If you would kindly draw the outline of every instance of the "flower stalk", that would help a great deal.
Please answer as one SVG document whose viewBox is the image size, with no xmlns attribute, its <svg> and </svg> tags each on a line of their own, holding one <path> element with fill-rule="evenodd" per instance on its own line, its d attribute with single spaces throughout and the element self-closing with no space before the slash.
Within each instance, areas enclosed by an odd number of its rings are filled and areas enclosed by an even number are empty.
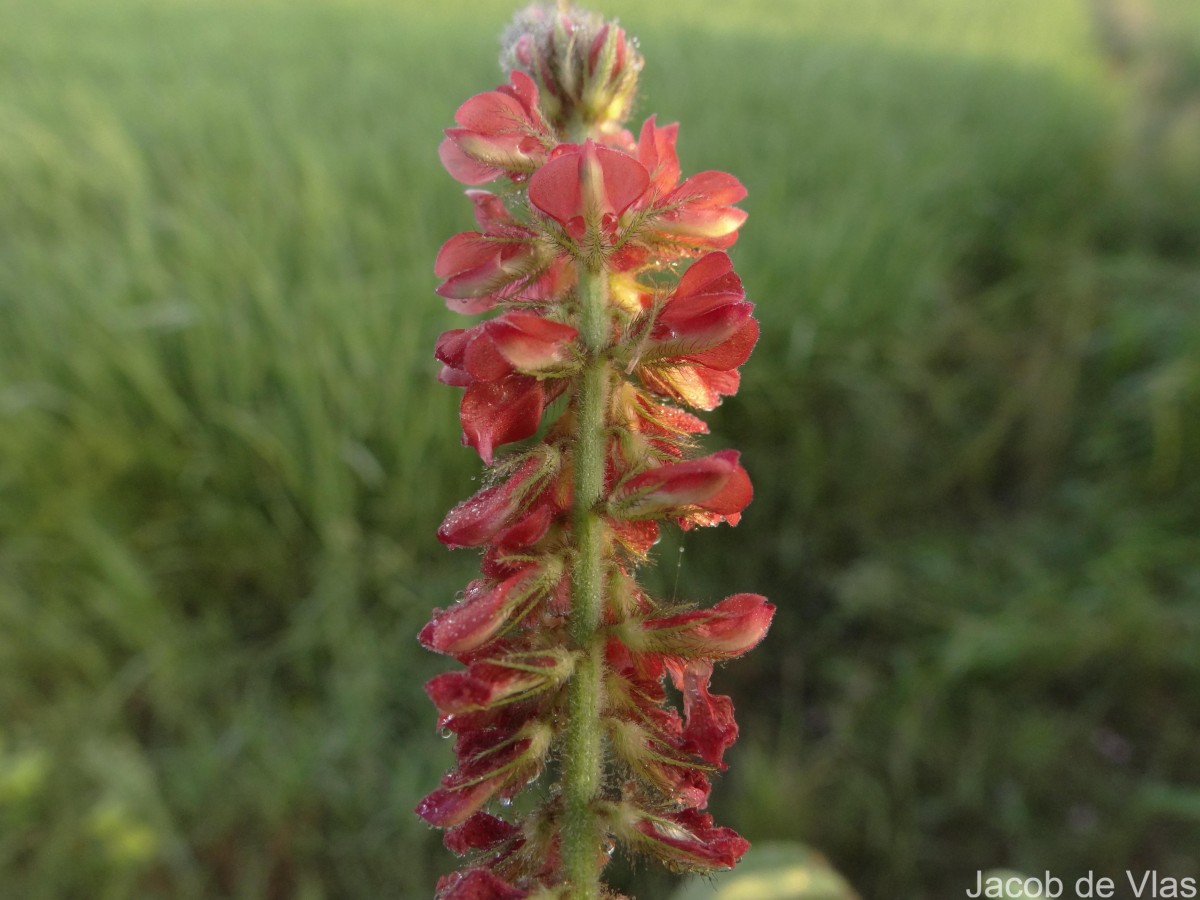
<svg viewBox="0 0 1200 900">
<path fill-rule="evenodd" d="M 520 13 L 504 39 L 508 82 L 461 105 L 438 153 L 450 174 L 470 187 L 502 181 L 498 191 L 468 189 L 479 230 L 450 237 L 434 264 L 448 307 L 469 316 L 498 308 L 499 316 L 439 338 L 440 381 L 464 389 L 460 410 L 463 438 L 488 467 L 488 485 L 452 510 L 437 533 L 448 548 L 482 547 L 481 575 L 450 608 L 437 610 L 419 637 L 425 647 L 459 660 L 466 669 L 437 676 L 425 685 L 444 729 L 455 735 L 456 765 L 416 810 L 427 822 L 446 829 L 445 846 L 471 860 L 464 870 L 440 879 L 437 900 L 501 900 L 618 897 L 601 882 L 614 843 L 685 872 L 733 866 L 749 844 L 704 813 L 713 773 L 737 734 L 729 698 L 708 692 L 714 663 L 745 653 L 764 637 L 775 608 L 756 594 L 737 594 L 705 610 L 664 603 L 648 595 L 635 580 L 665 520 L 686 528 L 737 522 L 753 491 L 735 450 L 695 457 L 695 439 L 707 426 L 685 408 L 709 410 L 738 389 L 738 369 L 758 339 L 757 323 L 727 254 L 746 215 L 734 206 L 746 193 L 734 176 L 708 171 L 682 181 L 675 145 L 677 128 L 646 120 L 637 139 L 622 126 L 633 102 L 641 58 L 620 27 L 583 11 L 535 5 Z M 667 678 L 683 698 L 681 711 L 668 704 Z M 559 776 L 548 786 L 529 788 L 547 768 Z M 544 422 L 551 402 L 565 400 L 558 419 Z M 514 813 L 511 800 L 527 791 L 533 798 Z"/>
<path fill-rule="evenodd" d="M 571 576 L 571 606 L 569 624 L 571 639 L 583 652 L 570 684 L 562 775 L 565 805 L 563 843 L 564 875 L 579 900 L 593 900 L 599 896 L 599 868 L 596 860 L 600 837 L 595 806 L 602 782 L 603 752 L 601 741 L 602 639 L 600 628 L 604 596 L 603 557 L 604 526 L 600 509 L 605 465 L 605 422 L 610 364 L 605 355 L 609 322 L 604 270 L 585 270 L 581 275 L 579 289 L 581 342 L 587 355 L 578 379 L 574 490 L 572 516 L 576 547 Z"/>
</svg>

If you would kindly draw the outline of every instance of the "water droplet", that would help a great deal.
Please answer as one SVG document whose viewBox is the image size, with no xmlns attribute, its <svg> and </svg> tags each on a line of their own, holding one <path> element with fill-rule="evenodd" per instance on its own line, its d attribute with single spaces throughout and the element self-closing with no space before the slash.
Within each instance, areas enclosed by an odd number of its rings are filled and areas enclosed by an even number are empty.
<svg viewBox="0 0 1200 900">
<path fill-rule="evenodd" d="M 499 801 L 501 806 L 507 808 L 511 807 L 513 803 L 513 799 L 510 797 L 501 797 Z"/>
<path fill-rule="evenodd" d="M 443 727 L 440 732 L 440 736 L 444 739 L 450 739 L 453 735 L 453 731 L 447 727 Z"/>
</svg>

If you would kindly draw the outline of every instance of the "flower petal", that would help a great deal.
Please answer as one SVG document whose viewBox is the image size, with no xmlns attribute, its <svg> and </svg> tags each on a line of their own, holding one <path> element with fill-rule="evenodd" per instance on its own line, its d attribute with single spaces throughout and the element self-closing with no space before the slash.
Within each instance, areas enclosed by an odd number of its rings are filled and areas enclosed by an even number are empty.
<svg viewBox="0 0 1200 900">
<path fill-rule="evenodd" d="M 629 636 L 636 649 L 685 657 L 702 657 L 710 660 L 734 658 L 750 650 L 764 638 L 776 608 L 760 595 L 745 593 L 731 596 L 710 608 L 664 617 L 647 618 L 630 629 Z"/>
<path fill-rule="evenodd" d="M 572 147 L 549 161 L 530 178 L 528 193 L 529 200 L 541 213 L 559 222 L 577 239 L 582 237 L 587 223 L 612 226 L 620 215 L 643 194 L 649 183 L 649 175 L 644 166 L 629 154 L 600 145 L 589 140 L 584 145 Z"/>
<path fill-rule="evenodd" d="M 489 465 L 493 462 L 494 447 L 531 437 L 537 431 L 546 402 L 546 394 L 542 383 L 533 377 L 513 376 L 496 382 L 477 382 L 468 387 L 460 406 L 460 417 L 465 445 L 475 448 L 484 462 Z"/>
<path fill-rule="evenodd" d="M 517 888 L 485 869 L 474 868 L 463 872 L 454 873 L 439 880 L 435 900 L 525 900 L 529 895 L 528 891 Z"/>
</svg>

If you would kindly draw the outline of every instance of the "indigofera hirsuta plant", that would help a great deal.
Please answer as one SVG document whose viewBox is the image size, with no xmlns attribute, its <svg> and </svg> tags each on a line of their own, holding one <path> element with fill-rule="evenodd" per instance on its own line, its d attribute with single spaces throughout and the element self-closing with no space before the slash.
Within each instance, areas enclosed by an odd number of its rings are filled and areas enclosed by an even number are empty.
<svg viewBox="0 0 1200 900">
<path fill-rule="evenodd" d="M 709 429 L 691 410 L 711 410 L 739 388 L 739 372 L 758 338 L 758 324 L 728 254 L 746 214 L 736 206 L 746 191 L 734 176 L 713 170 L 683 178 L 676 150 L 678 127 L 647 119 L 636 137 L 625 128 L 643 59 L 621 27 L 579 9 L 533 5 L 518 15 L 503 39 L 507 83 L 463 103 L 439 150 L 444 166 L 467 190 L 478 228 L 449 238 L 434 265 L 447 306 L 466 315 L 497 313 L 481 323 L 447 332 L 436 342 L 442 382 L 463 389 L 460 413 L 463 440 L 487 466 L 486 486 L 450 511 L 437 534 L 447 547 L 482 549 L 481 573 L 449 608 L 436 610 L 419 641 L 464 665 L 427 683 L 443 731 L 454 736 L 456 765 L 416 809 L 467 862 L 437 885 L 438 900 L 617 897 L 601 880 L 613 846 L 659 860 L 677 872 L 731 868 L 749 843 L 705 813 L 714 774 L 737 735 L 730 698 L 709 692 L 714 664 L 744 654 L 764 637 L 775 608 L 758 594 L 737 594 L 704 609 L 653 598 L 636 581 L 665 522 L 688 528 L 738 522 L 753 493 L 749 477 L 733 449 L 697 456 L 697 437 Z"/>
</svg>

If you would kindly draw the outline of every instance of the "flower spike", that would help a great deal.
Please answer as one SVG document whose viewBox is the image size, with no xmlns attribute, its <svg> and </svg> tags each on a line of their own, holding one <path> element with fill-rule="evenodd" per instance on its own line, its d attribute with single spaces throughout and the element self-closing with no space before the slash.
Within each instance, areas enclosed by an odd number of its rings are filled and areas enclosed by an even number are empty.
<svg viewBox="0 0 1200 900">
<path fill-rule="evenodd" d="M 415 809 L 427 823 L 445 829 L 444 845 L 465 860 L 462 871 L 440 879 L 436 900 L 597 900 L 616 896 L 601 881 L 614 842 L 678 871 L 708 871 L 734 866 L 749 844 L 703 811 L 737 730 L 731 698 L 712 691 L 713 664 L 745 654 L 765 637 L 776 608 L 757 593 L 737 593 L 707 608 L 659 601 L 636 580 L 663 528 L 737 525 L 754 492 L 736 449 L 700 455 L 696 443 L 709 429 L 691 410 L 710 410 L 739 387 L 739 372 L 759 337 L 754 308 L 728 254 L 746 214 L 736 207 L 746 190 L 733 175 L 709 171 L 684 178 L 676 149 L 678 126 L 647 118 L 637 139 L 624 129 L 642 64 L 635 45 L 618 25 L 583 11 L 536 4 L 519 14 L 504 39 L 508 83 L 462 103 L 439 151 L 448 172 L 467 186 L 477 228 L 450 237 L 434 261 L 439 293 L 454 312 L 492 317 L 440 335 L 435 350 L 440 382 L 463 390 L 459 411 L 462 439 L 486 466 L 485 486 L 449 511 L 437 534 L 448 548 L 480 548 L 481 572 L 452 604 L 436 610 L 418 636 L 422 645 L 459 663 L 424 685 L 444 733 L 455 736 L 453 767 Z M 558 780 L 520 804 L 510 802 L 542 776 Z M 473 187 L 505 178 L 493 191 Z"/>
</svg>

